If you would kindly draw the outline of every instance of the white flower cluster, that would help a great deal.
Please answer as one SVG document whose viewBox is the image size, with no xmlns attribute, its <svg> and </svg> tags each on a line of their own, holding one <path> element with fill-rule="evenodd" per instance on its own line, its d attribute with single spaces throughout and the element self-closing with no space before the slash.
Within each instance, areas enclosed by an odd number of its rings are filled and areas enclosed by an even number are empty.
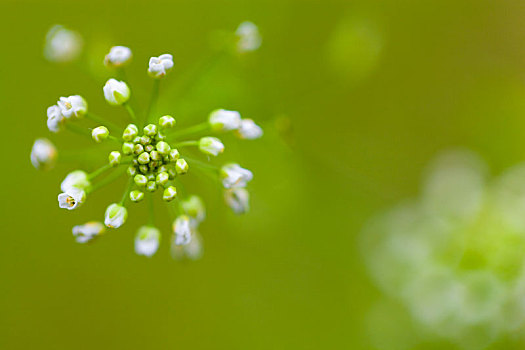
<svg viewBox="0 0 525 350">
<path fill-rule="evenodd" d="M 135 111 L 130 104 L 131 90 L 126 82 L 111 78 L 103 86 L 104 98 L 109 105 L 125 107 L 132 121 L 123 129 L 109 120 L 89 112 L 86 100 L 79 95 L 59 98 L 58 102 L 47 110 L 49 130 L 54 133 L 61 131 L 66 125 L 68 130 L 88 137 L 97 143 L 112 142 L 119 147 L 106 155 L 107 163 L 92 172 L 77 170 L 70 172 L 61 183 L 61 192 L 58 196 L 58 207 L 69 210 L 78 209 L 92 192 L 124 176 L 128 178 L 128 186 L 121 200 L 107 206 L 103 222 L 93 221 L 73 227 L 73 234 L 78 243 L 87 243 L 102 235 L 107 228 L 115 229 L 125 225 L 129 214 L 128 202 L 140 202 L 148 195 L 150 211 L 149 224 L 139 227 L 134 240 L 136 254 L 150 257 L 155 254 L 160 244 L 161 232 L 153 223 L 156 213 L 153 195 L 160 189 L 162 199 L 173 216 L 171 250 L 174 258 L 198 259 L 202 254 L 202 238 L 198 230 L 207 213 L 201 197 L 178 193 L 175 181 L 180 182 L 179 177 L 192 172 L 200 172 L 218 182 L 222 182 L 226 204 L 238 215 L 249 210 L 249 195 L 246 187 L 253 177 L 252 172 L 234 163 L 227 164 L 221 167 L 212 164 L 210 157 L 216 157 L 224 152 L 225 146 L 218 137 L 201 135 L 196 139 L 185 139 L 191 135 L 204 132 L 217 133 L 232 131 L 241 139 L 256 139 L 262 136 L 263 130 L 250 119 L 242 119 L 239 112 L 220 109 L 212 112 L 206 122 L 181 130 L 175 130 L 176 120 L 171 115 L 155 116 L 150 107 L 155 106 L 160 82 L 174 67 L 172 54 L 164 54 L 157 57 L 150 57 L 147 72 L 155 81 L 150 105 L 147 111 Z M 80 40 L 77 34 L 60 27 L 48 35 L 46 54 L 62 61 L 73 59 L 72 49 L 74 40 Z M 53 167 L 57 159 L 57 150 L 48 139 L 36 139 L 31 154 L 31 163 L 38 169 L 47 170 Z M 104 64 L 109 68 L 121 73 L 134 57 L 130 48 L 123 46 L 113 46 L 105 57 Z M 194 147 L 207 157 L 204 161 L 183 157 L 182 150 L 186 147 Z M 242 30 L 243 50 L 249 50 L 250 40 L 246 35 L 253 36 L 253 31 Z M 95 126 L 85 129 L 80 125 L 95 121 Z M 125 164 L 125 172 L 118 169 Z M 78 121 L 77 125 L 67 123 Z"/>
<path fill-rule="evenodd" d="M 414 336 L 424 340 L 429 336 L 447 339 L 464 348 L 479 349 L 484 348 L 504 334 L 515 332 L 525 326 L 525 219 L 525 165 L 516 166 L 494 181 L 487 181 L 486 167 L 476 155 L 465 151 L 445 153 L 431 167 L 425 181 L 422 196 L 418 199 L 398 206 L 377 217 L 369 223 L 362 233 L 362 250 L 373 278 L 385 293 L 404 304 L 422 333 Z"/>
</svg>

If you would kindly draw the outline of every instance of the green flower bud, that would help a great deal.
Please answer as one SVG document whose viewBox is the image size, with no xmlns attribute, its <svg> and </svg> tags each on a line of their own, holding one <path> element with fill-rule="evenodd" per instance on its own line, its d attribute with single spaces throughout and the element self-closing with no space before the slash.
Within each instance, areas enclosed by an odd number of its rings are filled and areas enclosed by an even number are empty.
<svg viewBox="0 0 525 350">
<path fill-rule="evenodd" d="M 176 188 L 174 186 L 170 186 L 164 190 L 163 195 L 163 200 L 168 202 L 174 200 L 177 194 Z"/>
<path fill-rule="evenodd" d="M 150 161 L 150 157 L 149 153 L 145 152 L 142 152 L 138 157 L 138 161 L 139 163 L 145 165 L 143 164 L 148 164 Z"/>
<path fill-rule="evenodd" d="M 123 133 L 122 139 L 125 141 L 134 141 L 138 134 L 138 130 L 137 126 L 133 124 L 129 124 L 125 129 Z"/>
<path fill-rule="evenodd" d="M 220 140 L 218 138 L 214 137 L 204 137 L 199 140 L 199 147 L 200 151 L 207 155 L 216 156 L 223 152 L 224 150 L 224 146 Z"/>
<path fill-rule="evenodd" d="M 150 144 L 146 145 L 146 147 L 145 145 L 144 150 L 149 153 L 153 151 L 154 150 L 154 146 Z"/>
<path fill-rule="evenodd" d="M 144 152 L 144 146 L 140 144 L 135 144 L 134 147 L 134 154 L 138 155 Z"/>
<path fill-rule="evenodd" d="M 146 176 L 148 181 L 155 181 L 156 179 L 155 175 L 150 173 L 151 174 L 149 174 Z"/>
<path fill-rule="evenodd" d="M 134 181 L 137 186 L 142 188 L 145 187 L 148 181 L 147 177 L 146 176 L 141 174 L 138 174 L 134 176 Z"/>
<path fill-rule="evenodd" d="M 154 181 L 149 181 L 146 186 L 146 190 L 148 190 L 150 192 L 155 192 L 157 188 L 156 182 Z"/>
<path fill-rule="evenodd" d="M 176 123 L 175 119 L 172 116 L 168 115 L 164 115 L 166 116 L 162 116 L 159 120 L 159 124 L 160 128 L 164 129 L 168 129 L 173 127 Z"/>
<path fill-rule="evenodd" d="M 145 135 L 142 135 L 140 139 L 140 143 L 145 146 L 151 143 L 151 138 L 149 136 Z"/>
<path fill-rule="evenodd" d="M 131 201 L 135 202 L 139 202 L 143 200 L 145 195 L 144 196 L 144 192 L 138 190 L 135 190 L 131 191 L 129 196 L 130 196 Z"/>
<path fill-rule="evenodd" d="M 156 179 L 156 183 L 160 186 L 164 186 L 169 180 L 169 174 L 166 172 L 161 172 L 157 175 Z"/>
<path fill-rule="evenodd" d="M 143 174 L 147 174 L 149 171 L 149 169 L 147 165 L 140 165 L 139 167 L 139 171 Z"/>
<path fill-rule="evenodd" d="M 137 173 L 137 168 L 134 166 L 130 166 L 129 168 L 128 166 L 127 173 L 130 177 L 134 177 Z"/>
<path fill-rule="evenodd" d="M 134 137 L 132 142 L 136 144 L 139 143 L 140 143 L 141 139 L 141 137 L 137 136 L 135 137 Z"/>
<path fill-rule="evenodd" d="M 156 151 L 151 151 L 150 154 L 150 158 L 155 161 L 157 161 L 161 160 L 161 155 Z"/>
<path fill-rule="evenodd" d="M 112 151 L 109 156 L 108 158 L 109 160 L 109 164 L 114 167 L 119 165 L 121 160 L 121 153 L 117 151 Z"/>
<path fill-rule="evenodd" d="M 109 130 L 104 126 L 100 126 L 95 128 L 92 131 L 92 137 L 95 142 L 100 143 L 109 137 Z"/>
<path fill-rule="evenodd" d="M 137 166 L 141 165 L 139 164 L 137 159 L 133 159 L 132 162 L 133 166 L 139 167 Z"/>
<path fill-rule="evenodd" d="M 166 135 L 163 132 L 159 131 L 156 136 L 156 140 L 158 141 L 162 141 L 166 139 Z"/>
<path fill-rule="evenodd" d="M 163 141 L 161 141 L 156 144 L 156 148 L 159 153 L 163 155 L 167 155 L 170 151 L 171 148 L 169 144 Z"/>
<path fill-rule="evenodd" d="M 122 146 L 122 153 L 126 155 L 131 155 L 133 153 L 134 149 L 134 144 L 130 142 L 124 142 Z"/>
<path fill-rule="evenodd" d="M 171 149 L 169 153 L 169 159 L 171 162 L 175 162 L 180 158 L 180 154 L 178 150 L 176 149 Z"/>
<path fill-rule="evenodd" d="M 149 125 L 145 126 L 143 130 L 145 135 L 152 137 L 156 135 L 157 133 L 157 126 L 154 124 L 147 124 Z"/>
<path fill-rule="evenodd" d="M 172 181 L 177 175 L 177 173 L 175 168 L 171 167 L 168 170 L 169 177 Z"/>
<path fill-rule="evenodd" d="M 181 158 L 176 161 L 176 170 L 177 174 L 183 174 L 187 173 L 189 166 L 185 159 Z"/>
<path fill-rule="evenodd" d="M 168 166 L 164 164 L 162 165 L 158 168 L 158 172 L 168 172 Z"/>
</svg>

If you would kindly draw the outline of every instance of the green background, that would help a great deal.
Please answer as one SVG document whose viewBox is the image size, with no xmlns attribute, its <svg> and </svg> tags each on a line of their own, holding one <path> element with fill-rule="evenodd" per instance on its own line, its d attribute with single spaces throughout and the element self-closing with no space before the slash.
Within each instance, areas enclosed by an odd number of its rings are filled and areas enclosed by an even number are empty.
<svg viewBox="0 0 525 350">
<path fill-rule="evenodd" d="M 525 107 L 525 7 L 522 1 L 200 1 L 3 1 L 0 6 L 0 100 L 4 130 L 0 139 L 3 149 L 0 255 L 0 348 L 5 349 L 173 349 L 373 349 L 370 337 L 384 337 L 385 326 L 366 323 L 367 312 L 381 294 L 370 281 L 356 242 L 361 228 L 374 213 L 418 192 L 420 177 L 427 163 L 441 150 L 464 146 L 480 153 L 495 174 L 525 158 Z M 251 213 L 238 218 L 223 207 L 220 191 L 188 174 L 188 187 L 205 198 L 209 215 L 201 229 L 205 242 L 205 256 L 198 262 L 175 262 L 169 255 L 169 219 L 164 211 L 158 212 L 164 239 L 157 254 L 151 260 L 134 254 L 133 235 L 146 218 L 144 206 L 131 207 L 129 222 L 91 245 L 76 244 L 71 234 L 71 226 L 102 217 L 106 205 L 120 198 L 125 181 L 93 195 L 81 209 L 70 213 L 58 208 L 56 199 L 63 176 L 80 165 L 92 169 L 104 163 L 107 153 L 72 134 L 51 135 L 45 126 L 45 109 L 63 95 L 82 94 L 89 102 L 91 111 L 124 122 L 125 111 L 105 105 L 101 87 L 110 74 L 102 65 L 102 58 L 112 44 L 131 46 L 135 59 L 127 74 L 138 101 L 145 105 L 152 80 L 146 76 L 147 58 L 166 52 L 174 53 L 175 67 L 165 84 L 174 83 L 210 53 L 210 38 L 216 30 L 233 30 L 246 18 L 258 24 L 264 39 L 260 50 L 245 57 L 222 59 L 185 94 L 161 95 L 160 112 L 173 114 L 181 125 L 202 120 L 210 109 L 221 107 L 235 109 L 261 123 L 266 131 L 262 140 L 240 143 L 226 136 L 226 153 L 221 160 L 236 160 L 254 171 Z M 56 22 L 77 30 L 85 37 L 88 67 L 53 65 L 41 58 L 45 32 Z M 34 138 L 48 136 L 60 149 L 79 150 L 81 163 L 62 163 L 49 173 L 41 173 L 32 168 L 28 158 Z M 493 348 L 522 348 L 525 344 L 515 339 L 501 339 Z M 418 348 L 451 348 L 451 343 L 426 343 Z M 292 126 L 281 127 L 287 119 Z"/>
</svg>

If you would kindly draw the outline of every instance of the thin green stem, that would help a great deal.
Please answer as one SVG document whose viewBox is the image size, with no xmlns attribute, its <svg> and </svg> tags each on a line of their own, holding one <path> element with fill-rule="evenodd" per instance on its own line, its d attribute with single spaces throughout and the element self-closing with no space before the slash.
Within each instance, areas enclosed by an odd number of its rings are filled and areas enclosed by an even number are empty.
<svg viewBox="0 0 525 350">
<path fill-rule="evenodd" d="M 113 141 L 117 142 L 121 144 L 123 143 L 123 140 L 120 139 L 114 136 L 110 135 L 108 135 L 108 139 L 112 140 Z"/>
<path fill-rule="evenodd" d="M 129 199 L 129 195 L 131 191 L 133 184 L 133 179 L 131 178 L 128 180 L 128 184 L 126 190 L 123 195 L 122 199 L 121 200 L 119 203 L 121 206 L 125 206 L 127 199 Z"/>
<path fill-rule="evenodd" d="M 185 159 L 191 164 L 199 166 L 202 168 L 206 168 L 207 169 L 212 170 L 218 173 L 220 169 L 217 167 L 211 164 L 203 162 L 199 160 L 191 158 L 189 158 L 186 156 L 184 156 L 184 160 Z"/>
<path fill-rule="evenodd" d="M 125 170 L 121 170 L 119 171 L 115 171 L 98 183 L 90 186 L 86 191 L 88 194 L 93 192 L 111 183 L 116 180 L 122 175 L 124 174 Z"/>
<path fill-rule="evenodd" d="M 126 102 L 123 105 L 127 111 L 130 116 L 131 120 L 135 123 L 137 122 L 137 119 L 134 111 L 130 105 L 130 104 Z"/>
<path fill-rule="evenodd" d="M 197 146 L 199 145 L 199 141 L 197 140 L 187 140 L 189 141 L 184 141 L 177 143 L 174 144 L 173 147 L 180 148 L 190 146 Z"/>
<path fill-rule="evenodd" d="M 84 116 L 89 119 L 104 126 L 106 126 L 110 129 L 115 132 L 117 132 L 122 129 L 121 128 L 115 124 L 110 121 L 109 121 L 102 117 L 96 115 L 90 112 L 89 112 Z"/>
<path fill-rule="evenodd" d="M 91 180 L 97 177 L 102 174 L 108 170 L 112 168 L 112 166 L 108 163 L 96 170 L 88 174 L 88 179 Z"/>
<path fill-rule="evenodd" d="M 154 225 L 154 216 L 155 218 L 154 211 L 154 199 L 152 194 L 151 194 L 149 195 L 148 196 L 149 217 L 149 223 L 150 225 Z"/>
<path fill-rule="evenodd" d="M 72 122 L 67 122 L 66 124 L 66 128 L 71 131 L 77 134 L 89 137 L 89 138 L 93 137 L 91 135 L 91 132 L 88 130 L 71 123 Z"/>
<path fill-rule="evenodd" d="M 145 124 L 148 124 L 152 114 L 154 113 L 156 106 L 159 94 L 160 83 L 160 79 L 154 79 L 153 84 L 151 96 L 149 105 L 148 106 L 145 116 Z"/>
<path fill-rule="evenodd" d="M 192 126 L 174 133 L 168 137 L 168 140 L 172 140 L 183 137 L 187 137 L 187 136 L 202 132 L 208 131 L 210 130 L 210 126 L 208 122 L 205 122 Z"/>
</svg>

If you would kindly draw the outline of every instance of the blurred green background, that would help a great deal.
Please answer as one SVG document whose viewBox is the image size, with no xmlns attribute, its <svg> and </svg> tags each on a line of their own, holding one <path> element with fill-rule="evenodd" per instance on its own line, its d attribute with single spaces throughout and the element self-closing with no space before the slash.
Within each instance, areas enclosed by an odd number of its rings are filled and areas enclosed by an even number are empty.
<svg viewBox="0 0 525 350">
<path fill-rule="evenodd" d="M 368 277 L 356 240 L 362 227 L 374 213 L 418 192 L 420 178 L 426 164 L 441 150 L 461 146 L 479 152 L 495 174 L 525 158 L 525 30 L 523 1 L 205 1 L 52 1 L 3 1 L 0 6 L 1 51 L 0 86 L 4 130 L 1 141 L 6 159 L 2 166 L 2 235 L 0 247 L 0 348 L 5 349 L 172 349 L 374 349 L 373 338 L 384 338 L 385 326 L 366 323 L 369 310 L 381 294 Z M 63 95 L 82 94 L 96 113 L 124 121 L 125 112 L 105 105 L 101 87 L 110 74 L 102 64 L 103 56 L 112 45 L 127 45 L 134 51 L 134 61 L 127 74 L 138 99 L 144 105 L 152 82 L 145 73 L 149 56 L 173 52 L 176 66 L 167 81 L 175 81 L 210 53 L 210 37 L 216 30 L 234 30 L 244 19 L 256 22 L 264 39 L 260 50 L 245 57 L 223 59 L 184 96 L 162 95 L 159 109 L 176 117 L 181 124 L 202 120 L 210 109 L 221 107 L 235 109 L 261 123 L 266 130 L 264 139 L 240 144 L 229 138 L 223 160 L 236 160 L 254 171 L 255 179 L 251 185 L 252 211 L 238 218 L 223 207 L 220 191 L 190 179 L 191 189 L 205 197 L 209 214 L 201 229 L 205 242 L 205 255 L 197 262 L 176 262 L 169 257 L 169 219 L 158 224 L 165 234 L 158 253 L 149 260 L 133 252 L 134 231 L 145 219 L 142 206 L 131 209 L 129 222 L 121 229 L 112 231 L 92 245 L 75 244 L 70 227 L 102 216 L 107 204 L 120 198 L 125 182 L 95 194 L 80 210 L 68 212 L 58 209 L 56 197 L 62 177 L 79 163 L 63 163 L 49 173 L 36 172 L 28 160 L 33 139 L 45 135 L 61 149 L 84 149 L 91 144 L 68 134 L 50 135 L 45 124 L 45 109 Z M 75 65 L 58 66 L 45 61 L 41 55 L 45 33 L 56 22 L 78 31 L 85 37 L 88 68 L 96 73 L 94 77 Z M 525 344 L 521 339 L 511 336 L 498 340 L 491 348 L 521 349 Z M 415 348 L 455 348 L 445 340 L 421 343 Z M 94 158 L 93 167 L 105 161 L 105 157 Z"/>
</svg>

